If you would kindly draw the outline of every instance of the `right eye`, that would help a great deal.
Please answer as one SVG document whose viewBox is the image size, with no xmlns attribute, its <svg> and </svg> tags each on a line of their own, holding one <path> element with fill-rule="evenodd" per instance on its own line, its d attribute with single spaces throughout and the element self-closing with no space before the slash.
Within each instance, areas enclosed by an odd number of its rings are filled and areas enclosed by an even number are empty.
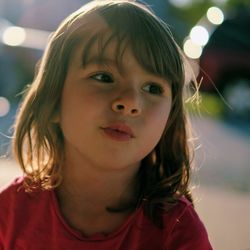
<svg viewBox="0 0 250 250">
<path fill-rule="evenodd" d="M 103 72 L 99 72 L 101 73 L 97 73 L 91 76 L 91 78 L 100 82 L 107 83 L 113 83 L 113 78 L 111 74 Z"/>
</svg>

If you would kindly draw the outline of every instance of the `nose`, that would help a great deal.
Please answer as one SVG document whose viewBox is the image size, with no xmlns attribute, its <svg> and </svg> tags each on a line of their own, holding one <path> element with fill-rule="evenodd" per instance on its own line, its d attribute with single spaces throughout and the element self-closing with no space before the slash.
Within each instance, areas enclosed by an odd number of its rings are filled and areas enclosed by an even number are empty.
<svg viewBox="0 0 250 250">
<path fill-rule="evenodd" d="M 136 116 L 140 115 L 142 110 L 141 103 L 139 95 L 140 94 L 135 91 L 137 90 L 129 90 L 125 92 L 124 92 L 117 97 L 112 103 L 112 110 L 115 112 L 125 115 L 132 116 Z"/>
</svg>

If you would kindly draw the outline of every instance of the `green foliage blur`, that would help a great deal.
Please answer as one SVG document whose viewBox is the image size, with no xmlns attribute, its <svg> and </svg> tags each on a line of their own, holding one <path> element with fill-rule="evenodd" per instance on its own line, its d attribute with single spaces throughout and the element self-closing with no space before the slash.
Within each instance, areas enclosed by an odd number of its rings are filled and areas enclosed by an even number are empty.
<svg viewBox="0 0 250 250">
<path fill-rule="evenodd" d="M 204 16 L 209 7 L 215 6 L 219 7 L 226 11 L 228 11 L 232 10 L 238 6 L 241 5 L 250 7 L 250 0 L 228 0 L 223 4 L 224 0 L 223 2 L 222 0 L 220 4 L 216 4 L 216 2 L 220 2 L 221 1 L 206 0 L 193 0 L 192 3 L 182 8 L 171 5 L 171 10 L 174 14 L 177 17 L 181 20 L 186 24 L 188 24 L 190 30 L 199 20 L 200 20 L 202 16 Z"/>
</svg>

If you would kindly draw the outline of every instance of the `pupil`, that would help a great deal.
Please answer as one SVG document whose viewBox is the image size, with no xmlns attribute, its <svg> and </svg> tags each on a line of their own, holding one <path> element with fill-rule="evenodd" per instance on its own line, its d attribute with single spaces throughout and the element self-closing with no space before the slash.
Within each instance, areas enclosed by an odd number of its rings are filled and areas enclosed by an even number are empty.
<svg viewBox="0 0 250 250">
<path fill-rule="evenodd" d="M 107 75 L 102 75 L 102 81 L 109 82 L 111 82 L 111 80 L 109 76 Z"/>
<path fill-rule="evenodd" d="M 151 86 L 150 89 L 151 92 L 155 93 L 159 93 L 159 88 L 156 86 Z"/>
</svg>

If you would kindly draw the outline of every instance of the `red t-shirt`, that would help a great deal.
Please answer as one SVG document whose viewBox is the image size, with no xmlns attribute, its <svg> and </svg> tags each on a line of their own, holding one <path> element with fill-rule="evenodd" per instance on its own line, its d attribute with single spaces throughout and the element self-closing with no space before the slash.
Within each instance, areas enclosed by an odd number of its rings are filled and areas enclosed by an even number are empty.
<svg viewBox="0 0 250 250">
<path fill-rule="evenodd" d="M 33 193 L 26 193 L 22 187 L 22 179 L 18 179 L 7 188 L 0 193 L 0 250 L 13 250 L 18 249 L 33 250 L 68 249 L 76 250 L 80 249 L 89 250 L 166 250 L 211 250 L 212 248 L 209 242 L 206 230 L 192 206 L 186 199 L 182 199 L 168 212 L 164 212 L 163 218 L 164 222 L 164 229 L 159 229 L 145 216 L 142 208 L 138 208 L 126 221 L 118 230 L 107 236 L 101 234 L 97 234 L 90 237 L 85 237 L 79 232 L 68 225 L 65 221 L 60 212 L 54 191 L 44 191 Z"/>
</svg>

